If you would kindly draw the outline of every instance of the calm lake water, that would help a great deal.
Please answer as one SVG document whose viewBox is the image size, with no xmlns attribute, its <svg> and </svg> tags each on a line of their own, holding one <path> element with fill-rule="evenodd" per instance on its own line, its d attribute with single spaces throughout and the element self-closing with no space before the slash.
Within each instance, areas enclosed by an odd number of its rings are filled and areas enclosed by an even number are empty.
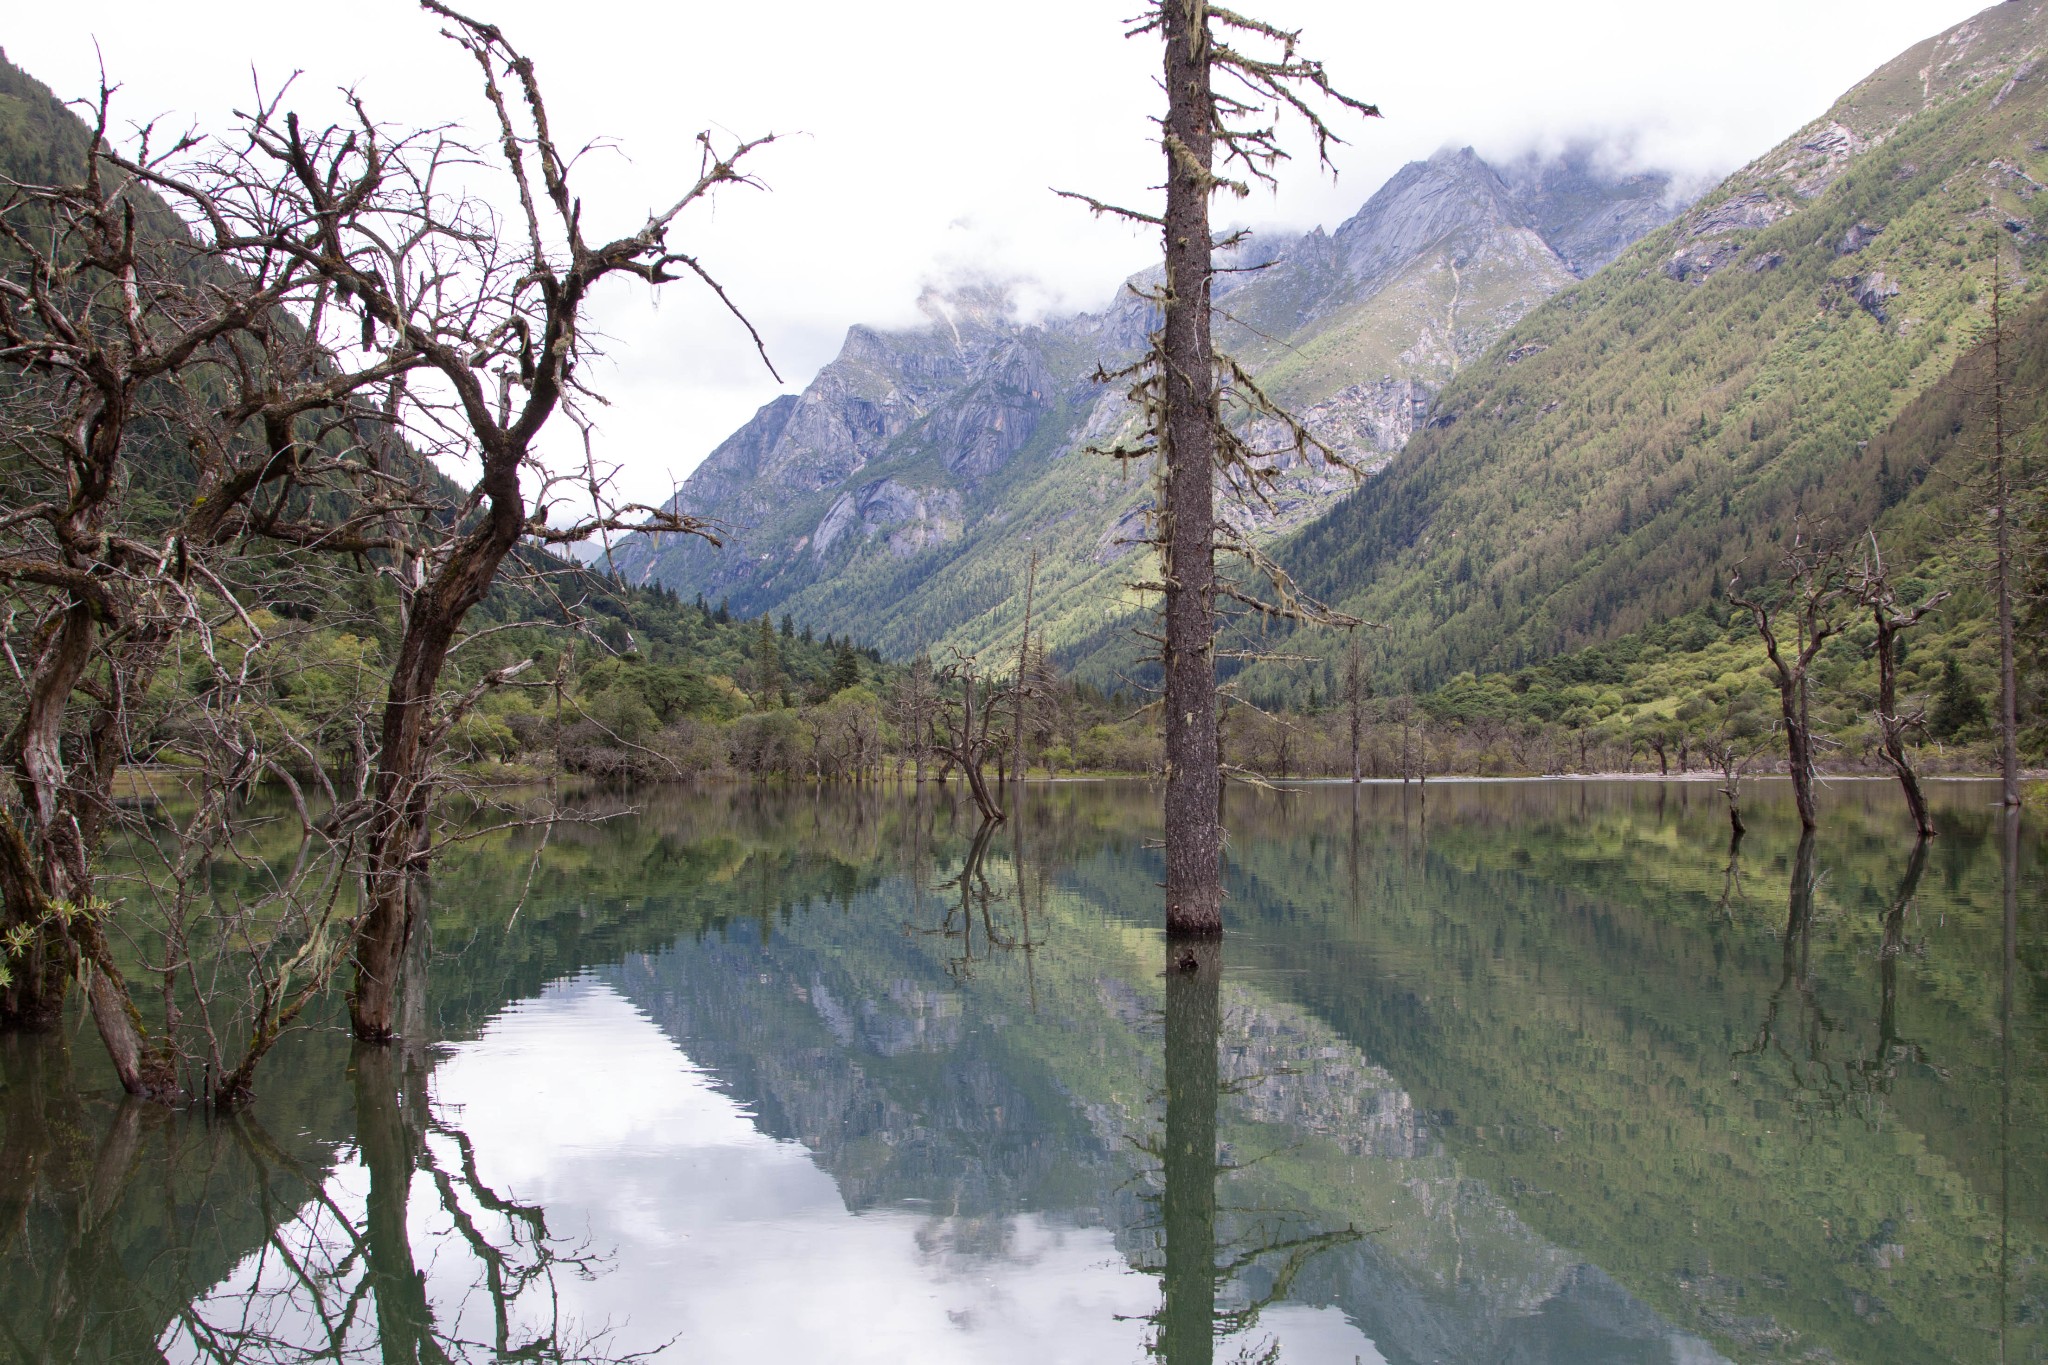
<svg viewBox="0 0 2048 1365">
<path fill-rule="evenodd" d="M 1161 935 L 1156 795 L 1139 784 L 1041 786 L 984 841 L 944 795 L 653 791 L 617 820 L 487 838 L 444 865 L 427 983 L 407 1049 L 355 1051 L 330 1019 L 291 1038 L 267 1064 L 254 1112 L 227 1122 L 120 1105 L 90 1036 L 0 1043 L 0 1360 L 667 1360 L 697 1362 L 1387 1362 L 2040 1361 L 2048 1355 L 2048 936 L 2042 843 L 2030 828 L 2009 858 L 1989 785 L 1937 784 L 1942 836 L 1917 860 L 1895 788 L 1858 782 L 1831 789 L 1818 842 L 1801 852 L 1787 791 L 1759 785 L 1737 857 L 1711 785 L 1553 782 L 1232 793 L 1230 935 L 1219 949 L 1169 955 Z"/>
</svg>

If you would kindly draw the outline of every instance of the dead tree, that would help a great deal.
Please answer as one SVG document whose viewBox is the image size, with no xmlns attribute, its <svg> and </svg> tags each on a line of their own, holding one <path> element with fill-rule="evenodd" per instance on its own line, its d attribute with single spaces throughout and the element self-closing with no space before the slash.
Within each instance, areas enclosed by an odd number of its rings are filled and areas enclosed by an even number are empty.
<svg viewBox="0 0 2048 1365">
<path fill-rule="evenodd" d="M 1732 739 L 1717 737 L 1703 745 L 1722 775 L 1723 785 L 1720 789 L 1726 801 L 1731 829 L 1731 843 L 1738 843 L 1746 832 L 1740 806 L 1740 784 L 1747 757 Z"/>
<path fill-rule="evenodd" d="M 1803 526 L 1795 526 L 1791 543 L 1779 561 L 1785 576 L 1785 591 L 1774 604 L 1758 596 L 1742 595 L 1740 573 L 1731 576 L 1728 601 L 1750 613 L 1764 642 L 1780 699 L 1789 770 L 1802 829 L 1810 832 L 1816 828 L 1814 739 L 1810 721 L 1809 675 L 1814 662 L 1829 639 L 1840 633 L 1846 622 L 1839 608 L 1848 593 L 1839 545 L 1812 536 Z M 1781 632 L 1789 624 L 1792 639 L 1781 642 Z"/>
<path fill-rule="evenodd" d="M 1726 801 L 1731 829 L 1731 846 L 1738 845 L 1746 830 L 1741 811 L 1741 779 L 1767 732 L 1759 714 L 1760 702 L 1753 692 L 1733 691 L 1723 697 L 1718 716 L 1713 718 L 1711 729 L 1702 724 L 1709 715 L 1704 699 L 1686 705 L 1678 713 L 1681 723 L 1700 727 L 1689 732 L 1689 746 L 1705 755 L 1722 779 L 1721 791 Z"/>
<path fill-rule="evenodd" d="M 393 390 L 388 418 L 393 439 L 479 471 L 465 498 L 449 509 L 411 518 L 393 572 L 400 593 L 401 629 L 390 670 L 365 818 L 363 891 L 353 939 L 352 1028 L 366 1042 L 393 1038 L 399 969 L 424 908 L 423 877 L 432 853 L 438 754 L 452 726 L 502 677 L 495 673 L 461 694 L 443 695 L 441 679 L 470 612 L 487 596 L 517 545 L 574 543 L 610 531 L 709 534 L 701 522 L 678 513 L 610 502 L 597 469 L 552 467 L 536 448 L 543 429 L 560 413 L 576 421 L 584 389 L 577 366 L 590 353 L 583 323 L 593 288 L 614 275 L 655 285 L 696 277 L 732 306 L 698 259 L 667 244 L 674 221 L 721 186 L 749 182 L 738 164 L 768 137 L 720 150 L 703 134 L 697 180 L 635 230 L 596 244 L 584 235 L 593 214 L 571 188 L 574 155 L 557 146 L 533 63 L 497 28 L 421 0 L 476 63 L 498 142 L 488 150 L 464 147 L 447 131 L 409 132 L 382 127 L 354 100 L 352 122 L 311 129 L 272 103 L 244 120 L 240 140 L 184 174 L 144 167 L 139 173 L 225 223 L 244 200 L 263 194 L 291 206 L 290 226 L 244 238 L 234 260 L 286 260 L 318 275 L 338 315 L 359 321 L 359 345 L 402 361 L 423 378 Z M 487 205 L 442 188 L 464 164 L 494 166 L 519 206 L 505 231 Z M 573 517 L 557 518 L 557 501 L 574 494 L 585 502 Z"/>
<path fill-rule="evenodd" d="M 2013 531 L 2015 484 L 2008 445 L 2003 312 L 2003 252 L 1995 249 L 1992 268 L 1990 349 L 1991 458 L 1988 495 L 1993 545 L 1993 589 L 1999 649 L 2000 691 L 1999 729 L 2002 804 L 2015 809 L 2022 803 L 2019 782 L 2017 702 L 2018 684 L 2015 642 L 2014 589 L 2015 560 Z"/>
<path fill-rule="evenodd" d="M 911 752 L 914 768 L 914 782 L 921 787 L 926 780 L 926 764 L 932 750 L 932 731 L 941 706 L 930 656 L 920 653 L 907 668 L 892 700 L 892 717 Z"/>
<path fill-rule="evenodd" d="M 1026 712 L 1032 694 L 1031 679 L 1031 632 L 1036 580 L 1040 557 L 1038 548 L 1034 546 L 1028 570 L 1023 620 L 1012 699 L 1013 735 L 1010 752 L 1015 779 L 1022 783 L 1027 765 L 1025 756 Z"/>
<path fill-rule="evenodd" d="M 384 544 L 366 521 L 314 514 L 316 495 L 355 487 L 366 466 L 341 436 L 359 393 L 403 374 L 405 360 L 373 355 L 357 366 L 338 365 L 310 337 L 298 309 L 317 309 L 317 276 L 301 262 L 274 256 L 226 266 L 251 218 L 279 225 L 262 198 L 240 205 L 243 222 L 207 218 L 194 199 L 173 190 L 169 197 L 198 225 L 188 233 L 168 206 L 144 190 L 190 143 L 155 151 L 146 129 L 132 155 L 119 156 L 106 139 L 109 90 L 102 88 L 81 179 L 73 185 L 8 185 L 0 219 L 8 265 L 0 277 L 0 369 L 10 387 L 1 433 L 15 496 L 0 522 L 0 579 L 10 590 L 4 640 L 11 667 L 4 753 L 16 799 L 0 803 L 0 887 L 5 903 L 0 1025 L 37 1028 L 54 1023 L 69 980 L 77 978 L 120 1083 L 132 1093 L 162 1100 L 181 1098 L 170 1005 L 160 1031 L 149 1030 L 111 951 L 109 905 L 96 893 L 95 868 L 114 810 L 115 774 L 144 738 L 152 687 L 173 644 L 216 622 L 248 617 L 239 600 L 254 584 L 247 567 L 281 551 L 367 553 Z M 200 772 L 246 781 L 218 767 Z"/>
<path fill-rule="evenodd" d="M 1092 209 L 1156 227 L 1164 240 L 1164 283 L 1147 293 L 1162 321 L 1138 363 L 1099 380 L 1131 380 L 1130 396 L 1144 417 L 1144 439 L 1108 452 L 1121 459 L 1154 459 L 1157 485 L 1148 539 L 1158 554 L 1159 580 L 1140 587 L 1160 595 L 1166 771 L 1164 808 L 1168 934 L 1212 937 L 1221 933 L 1221 754 L 1216 667 L 1220 598 L 1264 620 L 1345 620 L 1301 595 L 1252 540 L 1217 514 L 1218 482 L 1240 497 L 1264 498 L 1280 452 L 1253 450 L 1242 434 L 1246 421 L 1259 417 L 1279 425 L 1292 455 L 1342 461 L 1300 423 L 1269 400 L 1243 368 L 1215 349 L 1211 332 L 1215 251 L 1241 242 L 1244 235 L 1214 236 L 1209 203 L 1220 191 L 1246 198 L 1253 180 L 1270 186 L 1283 151 L 1278 140 L 1279 116 L 1290 111 L 1305 121 L 1326 167 L 1333 134 L 1311 100 L 1325 99 L 1368 117 L 1377 109 L 1334 90 L 1321 64 L 1298 54 L 1298 34 L 1199 0 L 1152 0 L 1126 34 L 1162 40 L 1167 113 L 1161 123 L 1167 196 L 1162 215 L 1138 211 L 1071 194 Z M 1252 568 L 1270 597 L 1218 574 L 1218 551 L 1236 555 Z M 1270 55 L 1257 55 L 1239 43 L 1267 47 Z"/>
<path fill-rule="evenodd" d="M 1342 698 L 1346 707 L 1352 784 L 1362 782 L 1362 745 L 1364 726 L 1364 709 L 1371 692 L 1361 651 L 1355 643 L 1347 650 L 1342 683 Z"/>
<path fill-rule="evenodd" d="M 1855 570 L 1854 585 L 1857 601 L 1871 612 L 1877 635 L 1874 646 L 1879 685 L 1875 716 L 1882 736 L 1881 754 L 1899 780 L 1920 839 L 1932 838 L 1936 832 L 1922 789 L 1905 746 L 1906 736 L 1926 723 L 1925 706 L 1902 712 L 1897 696 L 1898 649 L 1903 632 L 1914 626 L 1951 595 L 1946 589 L 1933 594 L 1914 607 L 1901 606 L 1884 564 L 1874 535 L 1870 536 L 1868 553 Z"/>
<path fill-rule="evenodd" d="M 996 711 L 993 686 L 980 678 L 977 657 L 954 651 L 955 661 L 937 675 L 942 683 L 958 682 L 961 688 L 959 707 L 945 707 L 938 716 L 942 730 L 935 747 L 942 757 L 962 770 L 979 813 L 985 823 L 1001 822 L 1006 814 L 988 784 L 985 770 L 991 752 L 998 744 L 990 735 Z"/>
</svg>

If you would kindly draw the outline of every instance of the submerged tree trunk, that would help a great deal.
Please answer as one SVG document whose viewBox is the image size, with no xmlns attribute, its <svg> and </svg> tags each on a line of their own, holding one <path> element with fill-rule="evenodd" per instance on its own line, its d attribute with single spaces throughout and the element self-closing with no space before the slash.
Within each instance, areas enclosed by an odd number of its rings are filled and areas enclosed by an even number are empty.
<svg viewBox="0 0 2048 1365">
<path fill-rule="evenodd" d="M 364 911 L 357 923 L 352 949 L 356 975 L 349 1001 L 352 1029 L 362 1042 L 384 1042 L 396 1036 L 395 1004 L 406 949 L 424 906 L 418 882 L 429 850 L 436 736 L 430 733 L 433 703 L 447 655 L 468 612 L 484 598 L 525 522 L 518 473 L 524 449 L 499 449 L 488 462 L 483 488 L 490 502 L 483 523 L 462 539 L 431 581 L 414 595 L 385 703 L 375 786 L 376 805 L 369 829 Z"/>
<path fill-rule="evenodd" d="M 1924 711 L 1901 714 L 1896 690 L 1902 633 L 1916 625 L 1951 595 L 1946 590 L 1935 593 L 1911 608 L 1900 607 L 1874 534 L 1857 575 L 1858 597 L 1871 612 L 1876 634 L 1874 647 L 1879 683 L 1876 716 L 1881 738 L 1880 755 L 1898 778 L 1922 844 L 1936 833 L 1922 789 L 1905 745 L 1906 735 L 1923 721 Z"/>
<path fill-rule="evenodd" d="M 1880 612 L 1877 648 L 1880 680 L 1879 719 L 1882 740 L 1881 755 L 1898 778 L 1921 843 L 1937 834 L 1921 785 L 1904 745 L 1904 726 L 1897 714 L 1894 631 L 1886 626 L 1884 613 Z"/>
<path fill-rule="evenodd" d="M 179 1097 L 175 1071 L 165 1050 L 150 1044 L 107 940 L 95 891 L 92 863 L 104 822 L 116 756 L 110 748 L 81 757 L 67 770 L 63 750 L 63 724 L 70 698 L 86 676 L 97 626 L 93 607 L 82 597 L 67 610 L 32 678 L 22 716 L 8 743 L 28 830 L 16 826 L 7 812 L 0 810 L 0 894 L 6 901 L 8 926 L 28 928 L 28 947 L 3 998 L 7 1025 L 45 1030 L 58 1024 L 69 980 L 81 978 L 87 1008 L 124 1091 L 146 1099 L 168 1101 Z M 95 733 L 95 741 L 106 745 L 113 736 Z"/>
<path fill-rule="evenodd" d="M 1161 5 L 1166 93 L 1167 200 L 1164 219 L 1165 281 L 1161 348 L 1164 409 L 1160 433 L 1164 463 L 1163 527 L 1164 637 L 1166 929 L 1169 936 L 1213 936 L 1222 934 L 1221 827 L 1215 815 L 1221 781 L 1215 667 L 1215 379 L 1211 327 L 1212 241 L 1209 210 L 1214 139 L 1208 18 L 1205 4 L 1170 0 Z"/>
<path fill-rule="evenodd" d="M 1738 577 L 1730 581 L 1729 604 L 1749 611 L 1763 642 L 1779 696 L 1781 718 L 1785 733 L 1788 766 L 1802 829 L 1810 835 L 1817 828 L 1814 739 L 1809 717 L 1809 682 L 1812 666 L 1829 639 L 1840 633 L 1845 623 L 1835 608 L 1846 591 L 1840 560 L 1840 546 L 1818 539 L 1801 527 L 1780 560 L 1787 579 L 1786 599 L 1773 607 L 1757 596 L 1742 596 Z M 1789 612 L 1795 633 L 1794 649 L 1782 649 L 1779 634 L 1780 618 Z"/>
<path fill-rule="evenodd" d="M 1810 834 L 1817 828 L 1817 809 L 1813 787 L 1814 774 L 1811 735 L 1806 722 L 1805 687 L 1802 677 L 1780 679 L 1781 716 L 1786 735 L 1788 768 L 1794 791 L 1796 806 L 1802 829 Z"/>
</svg>

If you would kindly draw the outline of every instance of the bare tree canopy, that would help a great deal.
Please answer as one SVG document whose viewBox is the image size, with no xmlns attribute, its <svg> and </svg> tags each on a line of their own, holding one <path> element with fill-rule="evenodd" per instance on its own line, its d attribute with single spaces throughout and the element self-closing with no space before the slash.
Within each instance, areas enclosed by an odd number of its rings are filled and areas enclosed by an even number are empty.
<svg viewBox="0 0 2048 1365">
<path fill-rule="evenodd" d="M 713 535 L 688 515 L 614 501 L 589 445 L 586 314 L 593 288 L 614 275 L 658 286 L 687 278 L 708 288 L 762 345 L 700 260 L 669 242 L 678 218 L 722 187 L 751 183 L 739 163 L 773 137 L 722 143 L 702 133 L 699 175 L 630 233 L 594 241 L 572 179 L 576 153 L 557 146 L 535 66 L 497 27 L 421 0 L 475 65 L 493 137 L 472 146 L 453 128 L 380 124 L 351 92 L 343 120 L 315 127 L 285 105 L 291 87 L 261 96 L 228 135 L 118 146 L 106 134 L 111 91 L 103 88 L 81 184 L 0 186 L 0 380 L 9 386 L 0 450 L 26 495 L 0 518 L 0 579 L 19 592 L 6 632 L 13 677 L 4 751 L 20 800 L 0 806 L 0 888 L 6 893 L 4 1023 L 48 1026 L 75 977 L 126 1089 L 152 1098 L 238 1103 L 263 1052 L 343 960 L 357 968 L 350 1010 L 360 1038 L 392 1037 L 397 977 L 419 916 L 448 739 L 488 692 L 514 682 L 532 660 L 510 658 L 443 684 L 451 655 L 473 638 L 466 619 L 528 550 L 623 530 Z M 291 930 L 249 962 L 240 1042 L 225 1043 L 209 1021 L 196 1087 L 174 1034 L 206 903 L 199 869 L 226 845 L 230 813 L 256 780 L 284 780 L 301 846 L 277 892 Z M 338 774 L 285 728 L 261 722 L 262 677 L 294 637 L 261 607 L 292 598 L 318 557 L 375 577 L 395 603 L 396 639 L 378 669 L 383 700 L 341 713 L 354 771 Z M 108 829 L 116 774 L 146 732 L 190 737 L 193 812 L 165 837 L 153 974 L 165 983 L 159 1030 L 147 1029 L 108 940 L 110 910 L 94 893 L 93 868 Z M 140 719 L 164 668 L 206 676 L 174 727 Z M 549 457 L 539 440 L 560 417 L 580 458 Z M 465 489 L 439 475 L 436 465 L 474 475 Z"/>
</svg>

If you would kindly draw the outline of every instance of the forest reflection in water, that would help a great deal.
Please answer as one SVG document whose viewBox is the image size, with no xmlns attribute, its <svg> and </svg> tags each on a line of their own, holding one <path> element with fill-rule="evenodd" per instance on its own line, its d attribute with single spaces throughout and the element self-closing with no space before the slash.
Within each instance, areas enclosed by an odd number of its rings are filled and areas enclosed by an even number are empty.
<svg viewBox="0 0 2048 1365">
<path fill-rule="evenodd" d="M 361 1052 L 325 1023 L 289 1041 L 252 1112 L 230 1120 L 168 1115 L 119 1103 L 82 1041 L 0 1042 L 0 1359 L 624 1359 L 1375 1361 L 2042 1360 L 2048 1307 L 2048 1091 L 2040 1071 L 2048 976 L 2040 843 L 1969 786 L 1940 787 L 1942 838 L 1917 850 L 1889 788 L 1845 783 L 1808 844 L 1770 787 L 1750 802 L 1751 834 L 1731 853 L 1717 794 L 1704 785 L 1554 783 L 1232 793 L 1230 938 L 1186 949 L 1160 939 L 1153 796 L 1139 785 L 1038 787 L 1008 825 L 985 831 L 938 793 L 640 792 L 619 820 L 480 838 L 438 886 L 432 962 L 407 1049 Z"/>
</svg>

